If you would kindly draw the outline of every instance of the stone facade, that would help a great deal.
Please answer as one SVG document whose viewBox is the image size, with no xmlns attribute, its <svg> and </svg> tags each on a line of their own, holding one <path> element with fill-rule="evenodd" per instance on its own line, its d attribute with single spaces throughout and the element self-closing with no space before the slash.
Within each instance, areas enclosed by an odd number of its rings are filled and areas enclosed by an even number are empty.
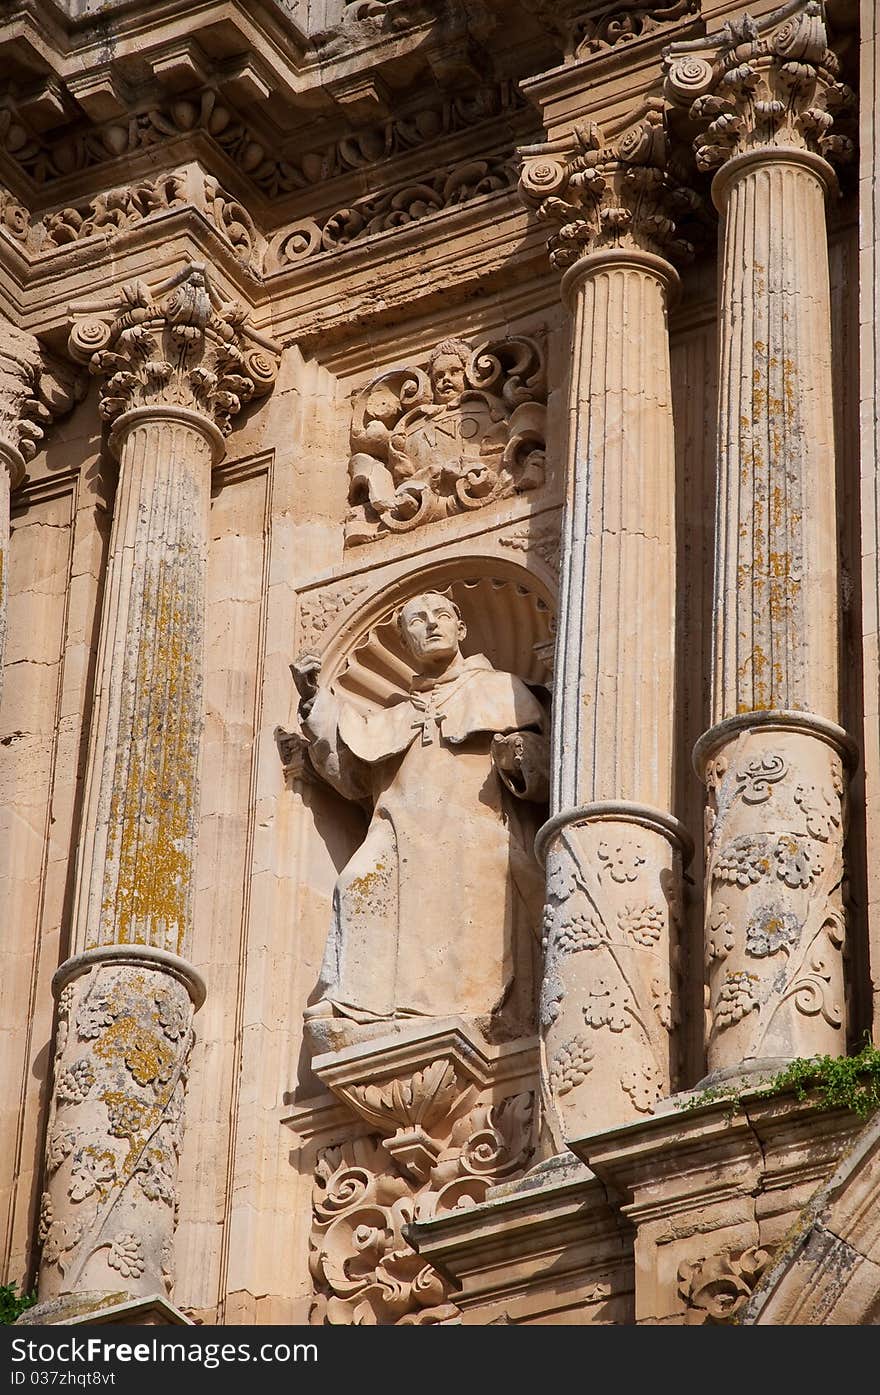
<svg viewBox="0 0 880 1395">
<path fill-rule="evenodd" d="M 26 1321 L 378 1324 L 740 1324 L 876 1322 L 876 1123 L 764 1083 L 795 1059 L 850 1056 L 876 1036 L 880 790 L 877 336 L 880 309 L 874 0 L 481 0 L 324 0 L 146 8 L 33 2 L 4 9 L 0 101 L 0 1204 L 4 1281 L 39 1293 Z"/>
</svg>

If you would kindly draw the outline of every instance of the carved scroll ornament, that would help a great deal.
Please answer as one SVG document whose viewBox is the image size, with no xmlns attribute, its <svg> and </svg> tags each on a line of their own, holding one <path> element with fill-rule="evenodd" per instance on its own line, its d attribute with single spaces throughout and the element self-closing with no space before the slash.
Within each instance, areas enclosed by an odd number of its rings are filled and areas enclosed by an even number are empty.
<svg viewBox="0 0 880 1395">
<path fill-rule="evenodd" d="M 371 1136 L 321 1150 L 314 1175 L 310 1267 L 316 1293 L 310 1320 L 315 1325 L 426 1325 L 456 1319 L 459 1310 L 450 1298 L 448 1282 L 408 1245 L 406 1226 L 483 1201 L 489 1186 L 523 1172 L 533 1152 L 533 1097 L 529 1092 L 512 1096 L 497 1104 L 481 1103 L 455 1122 L 455 1111 L 438 1118 L 437 1084 L 447 1084 L 442 1062 L 406 1083 L 404 1115 L 429 1108 L 435 1141 L 429 1171 L 407 1167 L 412 1154 L 401 1154 L 394 1141 Z M 393 1085 L 389 1085 L 382 1098 L 371 1102 L 388 1114 L 387 1129 L 397 1128 L 402 1114 L 393 1101 Z M 434 1087 L 426 1107 L 424 1077 L 430 1077 Z"/>
<path fill-rule="evenodd" d="M 475 349 L 460 339 L 444 340 L 434 348 L 425 369 L 412 366 L 387 371 L 368 383 L 355 400 L 351 444 L 349 500 L 352 506 L 346 529 L 347 545 L 363 544 L 387 534 L 408 532 L 426 523 L 479 508 L 544 484 L 546 379 L 542 350 L 532 338 L 513 337 L 484 343 Z"/>
</svg>

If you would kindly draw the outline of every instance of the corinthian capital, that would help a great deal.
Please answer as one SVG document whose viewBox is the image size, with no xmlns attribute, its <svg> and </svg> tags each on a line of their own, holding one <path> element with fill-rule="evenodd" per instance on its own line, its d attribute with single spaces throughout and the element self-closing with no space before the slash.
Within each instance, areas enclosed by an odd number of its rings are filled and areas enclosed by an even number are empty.
<svg viewBox="0 0 880 1395">
<path fill-rule="evenodd" d="M 519 186 L 520 198 L 553 228 L 548 244 L 552 264 L 562 270 L 589 252 L 607 248 L 635 249 L 676 259 L 687 257 L 694 250 L 681 225 L 691 220 L 700 203 L 697 195 L 680 180 L 670 155 L 661 99 L 650 99 L 634 114 L 604 130 L 593 124 L 575 127 L 568 138 L 520 149 L 523 164 Z"/>
<path fill-rule="evenodd" d="M 67 411 L 82 394 L 81 379 L 49 363 L 36 339 L 5 321 L 0 321 L 0 462 L 10 473 L 11 487 L 15 488 L 24 476 L 25 468 L 39 448 L 47 428 L 53 417 Z"/>
<path fill-rule="evenodd" d="M 223 300 L 213 286 L 204 265 L 192 263 L 152 290 L 141 280 L 123 287 L 115 304 L 79 302 L 70 308 L 74 321 L 67 345 L 73 357 L 103 379 L 100 413 L 110 422 L 133 408 L 172 406 L 195 410 L 226 434 L 231 430 L 232 419 L 249 399 L 269 392 L 277 374 L 279 347 L 246 324 L 246 310 L 237 302 Z"/>
<path fill-rule="evenodd" d="M 666 95 L 672 103 L 688 108 L 691 116 L 705 127 L 695 140 L 696 159 L 700 169 L 716 169 L 733 156 L 761 147 L 793 148 L 840 161 L 851 157 L 854 143 L 837 127 L 854 106 L 854 92 L 839 80 L 839 60 L 829 47 L 822 0 L 795 0 L 756 23 L 747 13 L 726 24 L 717 36 L 669 46 L 664 55 Z"/>
</svg>

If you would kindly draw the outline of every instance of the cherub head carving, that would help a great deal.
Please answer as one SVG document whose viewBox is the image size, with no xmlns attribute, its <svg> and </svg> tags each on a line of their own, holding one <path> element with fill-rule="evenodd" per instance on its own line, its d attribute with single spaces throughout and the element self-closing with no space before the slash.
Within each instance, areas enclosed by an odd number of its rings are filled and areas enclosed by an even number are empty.
<svg viewBox="0 0 880 1395">
<path fill-rule="evenodd" d="M 458 401 L 466 386 L 465 371 L 471 355 L 471 349 L 464 341 L 452 338 L 441 341 L 434 349 L 429 358 L 427 368 L 435 403 L 450 405 Z"/>
</svg>

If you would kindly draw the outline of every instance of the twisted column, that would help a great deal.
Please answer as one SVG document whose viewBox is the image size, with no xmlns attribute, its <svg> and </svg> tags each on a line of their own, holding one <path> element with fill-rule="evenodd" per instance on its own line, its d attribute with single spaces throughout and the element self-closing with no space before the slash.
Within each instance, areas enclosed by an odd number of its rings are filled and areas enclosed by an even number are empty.
<svg viewBox="0 0 880 1395">
<path fill-rule="evenodd" d="M 224 435 L 245 399 L 272 386 L 276 366 L 270 345 L 257 343 L 243 326 L 241 308 L 220 301 L 201 266 L 190 266 L 154 294 L 141 283 L 126 288 L 112 318 L 83 305 L 70 337 L 71 352 L 104 379 L 101 405 L 120 464 L 103 606 L 72 933 L 73 955 L 54 976 L 58 1013 L 53 1102 L 49 1124 L 40 1235 L 43 1244 L 38 1295 L 42 1302 L 84 1292 L 136 1296 L 171 1293 L 177 1175 L 193 1014 L 205 997 L 204 984 L 189 962 L 199 795 L 206 576 L 211 469 L 224 454 Z"/>
<path fill-rule="evenodd" d="M 526 202 L 554 226 L 550 259 L 565 272 L 562 289 L 572 318 L 569 427 L 554 690 L 551 818 L 538 835 L 538 851 L 546 860 L 545 959 L 540 1011 L 547 1084 L 560 1136 L 567 1139 L 645 1115 L 671 1089 L 675 1066 L 676 940 L 682 864 L 689 854 L 688 837 L 672 815 L 672 722 L 675 614 L 675 487 L 667 306 L 679 278 L 665 254 L 686 251 L 670 212 L 688 208 L 690 200 L 667 175 L 665 134 L 660 113 L 653 102 L 614 132 L 580 131 L 576 140 L 527 149 L 520 187 Z"/>
<path fill-rule="evenodd" d="M 849 142 L 831 129 L 852 96 L 837 80 L 837 61 L 828 48 L 821 4 L 811 1 L 757 25 L 747 16 L 727 26 L 720 45 L 676 45 L 668 52 L 667 92 L 706 127 L 696 143 L 698 164 L 717 169 L 711 192 L 722 219 L 717 487 L 712 725 L 696 745 L 695 764 L 707 787 L 705 942 L 709 1072 L 729 1073 L 815 1054 L 846 1052 L 843 880 L 847 769 L 854 747 L 837 723 L 839 594 L 832 396 L 830 305 L 825 203 L 837 182 L 828 157 L 847 155 Z"/>
</svg>

